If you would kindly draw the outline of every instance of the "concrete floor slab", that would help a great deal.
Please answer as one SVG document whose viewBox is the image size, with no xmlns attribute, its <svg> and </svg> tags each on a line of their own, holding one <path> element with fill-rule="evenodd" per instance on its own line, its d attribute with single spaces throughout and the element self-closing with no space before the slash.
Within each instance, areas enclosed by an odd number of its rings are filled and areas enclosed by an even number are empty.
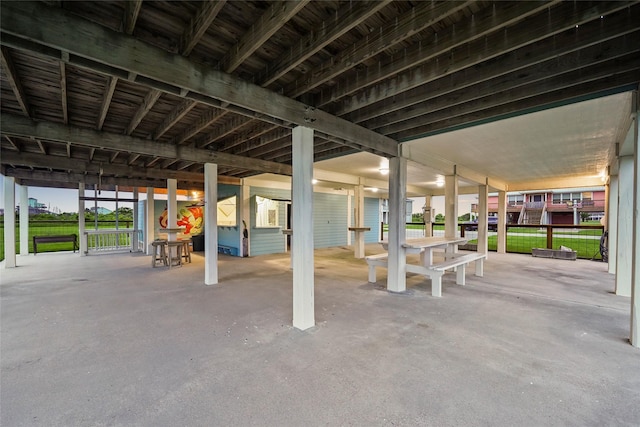
<svg viewBox="0 0 640 427">
<path fill-rule="evenodd" d="M 628 345 L 630 300 L 612 294 L 613 279 L 602 262 L 541 259 L 523 255 L 490 253 L 482 279 L 467 273 L 467 287 L 456 286 L 453 273 L 443 278 L 443 298 L 431 298 L 429 281 L 417 276 L 408 277 L 408 292 L 400 295 L 385 292 L 386 270 L 379 270 L 377 284 L 368 284 L 366 261 L 354 259 L 352 247 L 316 250 L 315 302 L 317 326 L 305 332 L 292 329 L 292 279 L 288 254 L 243 258 L 220 256 L 220 285 L 205 287 L 203 257 L 195 254 L 193 263 L 170 270 L 151 267 L 147 256 L 126 254 L 80 257 L 76 254 L 42 254 L 18 258 L 19 267 L 0 271 L 1 361 L 0 424 L 4 426 L 137 425 L 276 425 L 280 426 L 319 425 L 404 425 L 408 426 L 523 425 L 636 426 L 640 419 L 640 351 Z M 376 245 L 369 245 L 367 254 L 380 250 Z"/>
</svg>

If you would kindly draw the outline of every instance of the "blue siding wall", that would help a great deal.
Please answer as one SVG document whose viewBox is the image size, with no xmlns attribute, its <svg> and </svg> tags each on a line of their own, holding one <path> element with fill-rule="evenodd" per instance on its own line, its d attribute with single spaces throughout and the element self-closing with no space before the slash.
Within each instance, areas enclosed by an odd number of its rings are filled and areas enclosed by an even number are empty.
<svg viewBox="0 0 640 427">
<path fill-rule="evenodd" d="M 278 215 L 278 219 L 280 227 L 272 228 L 256 228 L 256 208 L 255 195 L 278 199 L 286 199 L 290 200 L 291 194 L 290 190 L 275 189 L 259 187 L 251 187 L 250 192 L 250 222 L 249 226 L 250 242 L 250 252 L 252 256 L 259 255 L 284 252 L 285 238 L 281 230 L 286 228 L 286 202 L 279 203 Z"/>
<path fill-rule="evenodd" d="M 235 255 L 239 255 L 240 251 L 238 247 L 239 245 L 240 233 L 242 229 L 241 223 L 234 226 L 218 226 L 218 244 L 232 248 L 233 248 Z M 240 187 L 235 185 L 225 184 L 218 184 L 218 199 L 222 199 L 236 195 L 237 209 L 240 209 Z"/>
<path fill-rule="evenodd" d="M 364 217 L 365 227 L 370 227 L 371 231 L 365 232 L 365 243 L 375 243 L 380 240 L 379 233 L 380 235 L 379 202 L 380 199 L 376 198 L 368 198 L 364 197 L 364 204 L 365 208 Z"/>
<path fill-rule="evenodd" d="M 314 236 L 314 244 L 315 248 L 333 247 L 347 244 L 347 196 L 343 195 L 320 193 L 314 193 L 314 214 L 313 218 Z"/>
</svg>

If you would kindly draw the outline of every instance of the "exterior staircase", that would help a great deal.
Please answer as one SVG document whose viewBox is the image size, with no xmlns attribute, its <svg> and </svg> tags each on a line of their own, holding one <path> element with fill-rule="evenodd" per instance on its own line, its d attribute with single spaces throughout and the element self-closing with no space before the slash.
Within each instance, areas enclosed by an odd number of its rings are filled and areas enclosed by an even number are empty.
<svg viewBox="0 0 640 427">
<path fill-rule="evenodd" d="M 528 202 L 523 205 L 518 221 L 519 224 L 542 225 L 542 218 L 544 217 L 545 209 L 545 202 Z"/>
</svg>

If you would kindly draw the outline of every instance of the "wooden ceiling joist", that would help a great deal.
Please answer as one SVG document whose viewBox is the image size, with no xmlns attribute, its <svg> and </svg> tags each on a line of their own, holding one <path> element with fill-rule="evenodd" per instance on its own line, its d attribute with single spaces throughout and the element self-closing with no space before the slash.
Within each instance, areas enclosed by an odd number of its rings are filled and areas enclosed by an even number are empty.
<svg viewBox="0 0 640 427">
<path fill-rule="evenodd" d="M 185 99 L 179 104 L 174 108 L 170 114 L 166 115 L 162 123 L 157 127 L 153 133 L 152 138 L 153 140 L 157 140 L 166 132 L 178 122 L 197 105 L 196 101 L 189 99 Z"/>
<path fill-rule="evenodd" d="M 136 153 L 147 156 L 153 156 L 204 163 L 209 162 L 218 164 L 244 168 L 248 170 L 286 175 L 291 175 L 291 167 L 283 164 L 191 147 L 181 147 L 171 144 L 103 132 L 99 132 L 89 129 L 68 126 L 47 122 L 36 122 L 19 116 L 4 114 L 0 116 L 3 125 L 2 133 L 10 136 L 29 137 L 67 143 L 68 142 L 81 146 L 98 148 L 114 152 Z"/>
<path fill-rule="evenodd" d="M 392 0 L 381 0 L 372 5 L 368 3 L 360 2 L 346 4 L 342 9 L 338 11 L 330 22 L 323 22 L 318 29 L 312 32 L 295 43 L 288 51 L 276 64 L 272 64 L 257 78 L 262 87 L 267 87 L 288 72 L 362 22 L 389 4 Z"/>
<path fill-rule="evenodd" d="M 34 3 L 24 3 L 0 2 L 2 34 L 10 34 L 20 39 L 28 38 L 29 46 L 36 44 L 73 53 L 69 61 L 76 61 L 76 56 L 92 60 L 77 61 L 80 67 L 99 68 L 96 63 L 146 76 L 144 84 L 159 89 L 170 85 L 229 103 L 254 112 L 318 130 L 360 147 L 393 156 L 397 155 L 397 143 L 391 139 L 322 111 L 227 74 L 192 62 L 178 55 L 173 55 L 132 38 L 70 14 L 61 9 L 53 9 Z M 73 27 L 77 33 L 92 34 L 79 40 L 77 35 L 64 30 Z M 14 47 L 23 49 L 25 44 L 17 43 Z M 45 53 L 50 50 L 42 49 Z"/>
<path fill-rule="evenodd" d="M 2 46 L 0 50 L 1 54 L 0 58 L 2 62 L 2 66 L 5 71 L 7 79 L 11 87 L 19 105 L 25 116 L 30 117 L 29 106 L 27 100 L 27 98 L 20 80 L 12 58 L 9 49 L 4 46 Z"/>
<path fill-rule="evenodd" d="M 274 2 L 249 29 L 236 45 L 231 48 L 225 57 L 221 60 L 221 67 L 225 72 L 230 73 L 236 69 L 241 64 L 286 23 L 307 4 L 311 0 L 295 0 L 297 1 Z"/>
<path fill-rule="evenodd" d="M 189 55 L 193 49 L 198 43 L 225 4 L 227 0 L 207 0 L 202 2 L 201 7 L 184 31 L 180 41 L 180 53 L 185 57 Z"/>
<path fill-rule="evenodd" d="M 129 35 L 133 34 L 135 28 L 136 22 L 138 18 L 142 4 L 142 0 L 125 0 L 125 10 L 123 22 L 123 31 Z"/>
<path fill-rule="evenodd" d="M 126 129 L 125 132 L 126 135 L 130 135 L 153 107 L 154 105 L 161 96 L 162 92 L 156 89 L 151 89 L 144 98 L 138 109 Z"/>
</svg>

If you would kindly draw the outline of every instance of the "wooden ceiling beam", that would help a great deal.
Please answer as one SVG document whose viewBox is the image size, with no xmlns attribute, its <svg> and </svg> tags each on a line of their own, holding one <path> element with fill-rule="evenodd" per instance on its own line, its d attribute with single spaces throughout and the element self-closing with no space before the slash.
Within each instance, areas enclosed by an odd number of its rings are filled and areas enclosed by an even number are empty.
<svg viewBox="0 0 640 427">
<path fill-rule="evenodd" d="M 68 115 L 67 92 L 66 66 L 64 61 L 59 62 L 60 76 L 60 86 L 61 104 L 63 119 L 63 124 L 68 124 Z"/>
<path fill-rule="evenodd" d="M 526 46 L 502 56 L 500 61 L 477 65 L 453 73 L 444 82 L 436 78 L 455 68 L 451 62 L 443 61 L 430 67 L 429 75 L 422 74 L 426 83 L 400 95 L 357 110 L 344 118 L 371 127 L 365 120 L 376 119 L 376 124 L 372 127 L 379 127 L 394 123 L 401 114 L 395 112 L 417 104 L 423 104 L 427 101 L 457 90 L 472 86 L 503 75 L 554 59 L 569 55 L 578 50 L 602 43 L 637 30 L 637 23 L 640 19 L 640 7 L 606 16 L 607 25 L 602 25 L 601 20 L 592 21 L 580 26 L 579 36 L 571 30 Z M 401 121 L 411 117 L 403 116 Z"/>
<path fill-rule="evenodd" d="M 197 142 L 196 142 L 195 146 L 199 148 L 204 148 L 224 138 L 241 129 L 254 123 L 254 120 L 244 116 L 238 116 L 231 119 L 231 120 L 224 124 L 214 131 L 206 135 Z"/>
<path fill-rule="evenodd" d="M 125 135 L 130 135 L 153 107 L 162 94 L 160 90 L 155 89 L 151 89 L 146 95 L 125 131 Z"/>
<path fill-rule="evenodd" d="M 281 55 L 281 59 L 273 65 L 269 65 L 258 77 L 257 80 L 261 86 L 266 87 L 340 37 L 389 4 L 393 0 L 381 0 L 373 4 L 366 2 L 350 2 L 337 11 L 333 17 L 323 22 L 289 48 L 286 54 Z"/>
<path fill-rule="evenodd" d="M 119 177 L 91 175 L 87 175 L 82 173 L 19 169 L 15 168 L 6 168 L 7 175 L 22 179 L 28 182 L 75 183 L 77 189 L 77 183 L 82 183 L 96 185 L 113 185 L 137 187 L 166 187 L 166 179 L 156 178 L 139 178 Z M 186 188 L 192 188 L 197 189 L 202 188 L 203 183 L 195 183 L 196 187 L 187 186 Z M 186 183 L 179 181 L 179 187 L 184 188 Z M 60 185 L 54 185 L 56 188 Z"/>
<path fill-rule="evenodd" d="M 271 132 L 254 139 L 246 141 L 236 147 L 236 153 L 238 155 L 247 153 L 265 146 L 277 141 L 281 140 L 284 138 L 291 138 L 292 130 L 284 128 L 277 128 Z"/>
<path fill-rule="evenodd" d="M 385 64 L 376 64 L 358 72 L 357 77 L 344 80 L 337 84 L 333 90 L 324 92 L 320 96 L 316 105 L 320 108 L 362 89 L 409 69 L 425 63 L 450 50 L 498 31 L 539 12 L 547 10 L 561 0 L 554 0 L 550 2 L 504 2 L 490 3 L 487 7 L 458 23 L 440 30 L 429 39 L 422 40 L 410 47 L 396 54 Z"/>
<path fill-rule="evenodd" d="M 116 86 L 118 81 L 118 77 L 109 76 L 106 83 L 101 105 L 99 112 L 97 124 L 97 130 L 101 130 L 103 126 Z"/>
<path fill-rule="evenodd" d="M 246 131 L 239 134 L 233 136 L 225 140 L 218 148 L 219 152 L 220 151 L 226 152 L 244 143 L 259 137 L 268 133 L 276 129 L 279 129 L 280 127 L 270 123 L 260 122 L 257 125 Z"/>
<path fill-rule="evenodd" d="M 560 58 L 556 58 L 479 83 L 467 88 L 452 91 L 446 95 L 427 99 L 423 103 L 385 115 L 382 119 L 391 123 L 379 127 L 377 118 L 365 123 L 369 125 L 376 125 L 378 131 L 385 134 L 394 134 L 416 126 L 417 122 L 432 121 L 439 121 L 454 111 L 466 114 L 463 110 L 472 111 L 473 109 L 491 107 L 493 103 L 503 98 L 503 94 L 517 92 L 524 96 L 526 88 L 531 90 L 531 96 L 535 96 L 539 90 L 555 86 L 554 90 L 560 89 L 557 85 L 571 85 L 578 84 L 585 79 L 598 79 L 602 69 L 610 71 L 610 66 L 626 59 L 632 63 L 624 65 L 633 68 L 633 58 L 628 55 L 640 50 L 640 46 L 637 42 L 640 37 L 640 28 L 637 32 L 580 50 Z M 450 81 L 442 86 L 449 86 Z M 483 72 L 478 70 L 479 75 Z"/>
<path fill-rule="evenodd" d="M 257 50 L 283 26 L 305 6 L 311 0 L 297 0 L 295 1 L 273 2 L 271 5 L 249 29 L 245 33 L 235 46 L 232 47 L 221 61 L 221 69 L 228 73 L 232 72 Z"/>
<path fill-rule="evenodd" d="M 22 86 L 9 49 L 3 45 L 0 50 L 1 54 L 0 56 L 7 80 L 10 85 L 19 105 L 25 116 L 30 117 L 29 107 L 26 95 Z"/>
<path fill-rule="evenodd" d="M 228 111 L 218 109 L 214 108 L 211 108 L 204 113 L 194 124 L 185 130 L 178 136 L 174 140 L 175 144 L 179 145 L 183 144 L 203 130 L 205 129 L 228 114 Z"/>
<path fill-rule="evenodd" d="M 627 9 L 631 3 L 622 1 L 620 2 L 600 2 L 595 5 L 581 2 L 573 3 L 564 2 L 544 13 L 539 14 L 520 23 L 517 31 L 502 30 L 455 49 L 442 57 L 423 65 L 397 74 L 392 78 L 344 100 L 340 107 L 331 111 L 339 117 L 378 102 L 384 102 L 390 98 L 427 83 L 447 76 L 456 72 L 530 45 L 535 49 L 535 43 L 586 23 L 622 9 Z M 504 65 L 503 72 L 507 72 L 508 67 Z"/>
<path fill-rule="evenodd" d="M 75 145 L 102 149 L 119 152 L 135 153 L 147 156 L 152 156 L 203 163 L 209 162 L 218 164 L 244 168 L 261 172 L 267 172 L 285 175 L 291 175 L 291 167 L 271 162 L 186 146 L 179 147 L 173 144 L 160 142 L 103 132 L 99 132 L 89 129 L 63 125 L 49 122 L 36 122 L 19 116 L 1 113 L 0 118 L 3 125 L 2 133 L 11 136 L 40 138 L 60 142 L 69 142 Z"/>
<path fill-rule="evenodd" d="M 12 153 L 3 153 L 3 163 L 16 165 L 20 166 L 42 168 L 50 168 L 58 170 L 69 170 L 77 173 L 92 174 L 98 175 L 102 170 L 103 175 L 115 175 L 134 178 L 153 178 L 166 179 L 170 178 L 175 179 L 193 181 L 204 181 L 204 175 L 199 173 L 185 172 L 180 172 L 173 170 L 158 168 L 145 168 L 115 164 L 107 164 L 83 161 L 76 158 L 68 158 L 57 156 L 48 156 L 40 154 L 30 153 Z"/>
<path fill-rule="evenodd" d="M 21 144 L 13 140 L 14 139 L 10 137 L 5 135 L 4 137 L 16 151 L 20 152 L 21 150 Z"/>
<path fill-rule="evenodd" d="M 129 35 L 133 34 L 136 23 L 142 4 L 142 0 L 125 0 L 125 10 L 123 20 L 123 31 Z"/>
<path fill-rule="evenodd" d="M 185 57 L 189 56 L 194 47 L 196 46 L 225 4 L 227 0 L 208 0 L 203 2 L 201 7 L 185 29 L 180 40 L 180 53 Z"/>
<path fill-rule="evenodd" d="M 461 1 L 459 2 L 420 2 L 402 17 L 393 25 L 386 24 L 373 31 L 368 35 L 299 78 L 287 86 L 284 92 L 290 97 L 295 98 L 313 89 L 343 73 L 358 64 L 377 55 L 395 45 L 469 6 L 472 1 Z"/>
<path fill-rule="evenodd" d="M 106 64 L 110 73 L 135 72 L 146 77 L 141 84 L 163 90 L 169 85 L 197 94 L 201 97 L 225 102 L 269 117 L 298 125 L 309 127 L 343 141 L 345 145 L 394 157 L 398 149 L 396 141 L 335 116 L 245 81 L 202 64 L 195 63 L 179 55 L 173 55 L 135 39 L 74 15 L 62 9 L 53 9 L 31 2 L 0 2 L 0 29 L 2 33 L 14 36 L 1 39 L 3 44 L 26 50 L 38 49 L 39 54 L 53 57 L 52 49 L 41 49 L 42 45 L 74 53 L 69 60 L 79 67 L 104 73 Z M 88 34 L 92 35 L 78 39 L 76 34 Z M 67 28 L 74 28 L 74 32 L 68 32 Z"/>
<path fill-rule="evenodd" d="M 165 117 L 163 121 L 154 131 L 152 137 L 153 140 L 157 140 L 172 127 L 178 122 L 197 105 L 196 101 L 189 99 L 185 99 L 179 104 Z"/>
</svg>

